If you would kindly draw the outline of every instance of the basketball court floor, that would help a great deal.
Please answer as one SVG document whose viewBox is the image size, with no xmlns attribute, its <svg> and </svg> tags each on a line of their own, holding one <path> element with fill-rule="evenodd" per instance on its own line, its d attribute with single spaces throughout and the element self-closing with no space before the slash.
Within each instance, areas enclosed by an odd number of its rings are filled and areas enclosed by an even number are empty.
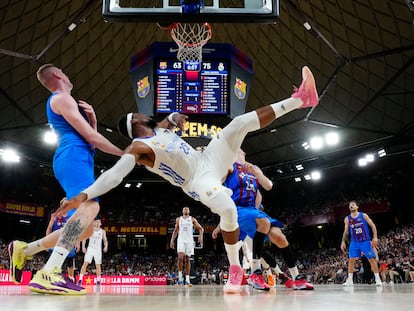
<svg viewBox="0 0 414 311">
<path fill-rule="evenodd" d="M 340 285 L 316 285 L 314 291 L 295 291 L 282 287 L 272 288 L 270 292 L 260 292 L 246 286 L 244 292 L 239 295 L 223 295 L 222 286 L 216 285 L 198 285 L 190 288 L 174 286 L 112 286 L 106 285 L 99 288 L 95 286 L 87 286 L 87 294 L 83 296 L 60 296 L 36 294 L 30 292 L 27 286 L 0 286 L 0 311 L 26 311 L 30 310 L 43 311 L 50 310 L 93 311 L 97 310 L 126 311 L 134 310 L 161 311 L 189 310 L 194 311 L 217 310 L 251 310 L 262 311 L 287 310 L 291 311 L 298 310 L 344 311 L 355 310 L 413 310 L 414 300 L 414 283 L 389 285 L 385 284 L 381 289 L 371 285 L 357 285 L 353 288 L 344 288 Z"/>
</svg>

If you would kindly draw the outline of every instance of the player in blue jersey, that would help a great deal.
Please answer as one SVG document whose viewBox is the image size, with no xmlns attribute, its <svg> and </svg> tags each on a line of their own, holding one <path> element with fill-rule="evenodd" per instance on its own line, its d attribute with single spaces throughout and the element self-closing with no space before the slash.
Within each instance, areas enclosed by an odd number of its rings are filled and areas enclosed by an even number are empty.
<svg viewBox="0 0 414 311">
<path fill-rule="evenodd" d="M 375 277 L 376 286 L 382 286 L 382 282 L 379 275 L 378 262 L 377 264 L 376 255 L 373 246 L 373 244 L 375 248 L 378 242 L 377 231 L 375 224 L 367 214 L 358 211 L 359 207 L 355 201 L 350 201 L 349 206 L 350 214 L 344 218 L 344 223 L 345 225 L 342 239 L 340 247 L 342 251 L 346 251 L 346 245 L 345 241 L 349 235 L 350 237 L 348 271 L 348 278 L 343 285 L 346 286 L 353 286 L 353 274 L 356 260 L 361 257 L 362 252 L 370 263 L 372 271 Z M 369 228 L 371 228 L 373 237 L 371 242 L 371 236 Z"/>
<path fill-rule="evenodd" d="M 94 182 L 94 157 L 96 149 L 120 157 L 124 152 L 113 144 L 97 131 L 97 120 L 93 107 L 84 101 L 76 101 L 71 94 L 73 86 L 67 75 L 59 68 L 51 64 L 45 64 L 38 69 L 37 78 L 44 87 L 52 93 L 46 102 L 46 110 L 49 123 L 54 129 L 58 136 L 58 146 L 53 159 L 53 168 L 55 176 L 64 191 L 67 198 L 71 198 L 80 191 Z M 62 229 L 55 231 L 42 239 L 29 243 L 18 241 L 11 242 L 9 247 L 11 277 L 18 284 L 21 279 L 21 272 L 27 260 L 40 251 L 54 247 L 53 252 L 43 268 L 36 273 L 29 285 L 30 290 L 41 293 L 75 295 L 84 294 L 85 290 L 61 276 L 61 267 L 68 254 L 78 241 L 88 238 L 93 233 L 93 222 L 99 211 L 99 204 L 97 200 L 89 200 L 79 206 L 77 210 Z"/>
<path fill-rule="evenodd" d="M 222 184 L 228 170 L 232 165 L 244 139 L 248 133 L 269 125 L 276 119 L 293 110 L 316 106 L 319 101 L 314 78 L 312 73 L 308 67 L 303 67 L 302 72 L 303 79 L 300 87 L 295 90 L 291 97 L 236 117 L 205 147 L 203 152 L 199 152 L 168 128 L 172 125 L 176 125 L 183 129 L 187 117 L 178 113 L 174 113 L 168 116 L 169 124 L 155 122 L 151 117 L 138 113 L 129 113 L 120 120 L 119 127 L 121 134 L 133 140 L 126 149 L 126 153 L 113 167 L 102 174 L 93 185 L 83 190 L 80 194 L 63 204 L 60 212 L 76 207 L 81 203 L 96 197 L 117 186 L 128 173 L 134 168 L 137 163 L 143 165 L 149 170 L 160 176 L 172 184 L 181 188 L 187 195 L 209 207 L 211 211 L 220 216 L 220 225 L 227 255 L 230 264 L 229 273 L 229 279 L 224 288 L 225 293 L 235 293 L 240 292 L 243 275 L 239 260 L 239 250 L 242 243 L 239 242 L 239 228 L 237 218 L 237 209 L 231 197 L 231 191 Z"/>
<path fill-rule="evenodd" d="M 292 276 L 295 281 L 290 283 L 290 287 L 299 290 L 314 290 L 313 285 L 308 283 L 303 275 L 299 274 L 296 264 L 296 259 L 286 237 L 281 230 L 282 223 L 266 214 L 260 207 L 262 200 L 262 196 L 259 190 L 259 184 L 266 190 L 271 190 L 273 186 L 272 181 L 264 175 L 261 169 L 257 166 L 250 163 L 245 160 L 245 152 L 240 149 L 237 154 L 236 161 L 233 165 L 224 183 L 224 185 L 232 190 L 232 198 L 236 205 L 238 214 L 238 220 L 240 231 L 240 240 L 244 240 L 247 235 L 253 240 L 253 257 L 251 265 L 253 273 L 249 276 L 248 283 L 255 288 L 261 290 L 269 290 L 269 286 L 264 282 L 261 270 L 261 263 L 263 240 L 257 237 L 267 235 L 270 241 L 280 249 L 283 258 L 287 265 Z M 274 258 L 271 263 L 272 267 L 277 268 Z M 272 259 L 268 257 L 268 261 Z"/>
</svg>

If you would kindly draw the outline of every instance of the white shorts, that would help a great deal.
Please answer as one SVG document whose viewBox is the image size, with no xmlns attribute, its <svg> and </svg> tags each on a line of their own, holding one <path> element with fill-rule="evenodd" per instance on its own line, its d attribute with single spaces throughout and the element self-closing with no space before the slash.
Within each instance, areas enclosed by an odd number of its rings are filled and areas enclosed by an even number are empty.
<svg viewBox="0 0 414 311">
<path fill-rule="evenodd" d="M 92 263 L 93 259 L 95 260 L 95 264 L 102 264 L 102 251 L 98 249 L 94 249 L 88 248 L 86 253 L 84 257 L 84 261 L 90 263 L 88 264 Z"/>
<path fill-rule="evenodd" d="M 189 257 L 193 255 L 194 255 L 194 241 L 187 242 L 179 241 L 177 239 L 177 253 L 183 253 L 187 256 Z"/>
</svg>

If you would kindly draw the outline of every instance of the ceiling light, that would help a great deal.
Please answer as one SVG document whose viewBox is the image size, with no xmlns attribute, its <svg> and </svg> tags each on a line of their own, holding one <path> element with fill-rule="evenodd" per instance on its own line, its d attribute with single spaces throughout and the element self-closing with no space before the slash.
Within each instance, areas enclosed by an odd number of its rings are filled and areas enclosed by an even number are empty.
<svg viewBox="0 0 414 311">
<path fill-rule="evenodd" d="M 313 171 L 311 174 L 311 175 L 312 180 L 320 180 L 321 178 L 321 173 L 318 171 Z"/>
<path fill-rule="evenodd" d="M 379 157 L 383 157 L 386 156 L 386 152 L 385 149 L 382 149 L 378 151 L 378 155 Z"/>
<path fill-rule="evenodd" d="M 141 188 L 142 184 L 141 182 L 138 182 L 136 186 L 137 188 Z"/>
<path fill-rule="evenodd" d="M 130 188 L 131 186 L 131 184 L 130 183 L 126 183 L 124 187 L 126 188 Z"/>
<path fill-rule="evenodd" d="M 304 176 L 305 180 L 311 180 L 311 175 L 308 174 Z"/>
<path fill-rule="evenodd" d="M 332 146 L 337 145 L 339 141 L 339 135 L 335 132 L 330 132 L 325 135 L 325 140 L 327 145 Z"/>
<path fill-rule="evenodd" d="M 302 142 L 302 147 L 306 150 L 310 148 L 310 146 L 308 142 L 304 142 L 303 144 Z"/>
<path fill-rule="evenodd" d="M 57 143 L 58 139 L 58 138 L 56 134 L 53 130 L 49 130 L 44 133 L 43 140 L 44 142 L 51 145 L 55 145 Z"/>
<path fill-rule="evenodd" d="M 304 22 L 303 24 L 304 28 L 308 31 L 310 31 L 312 27 L 311 26 L 308 22 Z"/>
<path fill-rule="evenodd" d="M 296 177 L 294 178 L 295 182 L 301 182 L 301 178 L 300 177 Z"/>
<path fill-rule="evenodd" d="M 20 156 L 17 154 L 15 150 L 10 149 L 6 149 L 4 150 L 0 150 L 0 154 L 4 162 L 12 163 L 16 163 L 20 162 Z"/>
<path fill-rule="evenodd" d="M 365 157 L 366 161 L 369 162 L 373 162 L 375 159 L 373 154 L 367 154 Z"/>
<path fill-rule="evenodd" d="M 367 161 L 366 158 L 362 158 L 358 159 L 358 164 L 361 168 L 362 167 L 367 165 Z"/>
<path fill-rule="evenodd" d="M 297 166 L 296 164 L 296 169 L 299 171 L 304 169 L 303 165 L 302 164 L 298 164 Z"/>
<path fill-rule="evenodd" d="M 311 138 L 310 141 L 310 145 L 312 149 L 317 150 L 321 149 L 322 148 L 324 144 L 322 138 L 318 136 Z"/>
</svg>

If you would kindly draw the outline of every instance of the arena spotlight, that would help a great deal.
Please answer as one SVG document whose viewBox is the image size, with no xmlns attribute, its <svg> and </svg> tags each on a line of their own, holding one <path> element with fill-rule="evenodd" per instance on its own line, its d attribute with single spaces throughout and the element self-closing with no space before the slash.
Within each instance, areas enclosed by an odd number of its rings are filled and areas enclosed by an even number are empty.
<svg viewBox="0 0 414 311">
<path fill-rule="evenodd" d="M 0 155 L 3 161 L 9 163 L 19 163 L 20 161 L 20 157 L 15 150 L 11 149 L 0 149 Z"/>
<path fill-rule="evenodd" d="M 43 141 L 48 144 L 51 145 L 55 145 L 57 143 L 58 139 L 58 138 L 54 130 L 53 129 L 49 129 L 51 130 L 46 131 L 43 136 Z"/>
<path fill-rule="evenodd" d="M 305 169 L 304 168 L 302 164 L 299 164 L 295 166 L 298 171 Z"/>
<path fill-rule="evenodd" d="M 304 176 L 305 181 L 306 180 L 311 180 L 312 179 L 311 175 L 307 174 Z"/>
<path fill-rule="evenodd" d="M 339 135 L 335 132 L 330 132 L 325 135 L 325 141 L 328 146 L 333 146 L 338 144 L 339 140 Z"/>
<path fill-rule="evenodd" d="M 130 188 L 131 186 L 131 184 L 129 183 L 125 183 L 124 187 L 126 188 Z"/>
<path fill-rule="evenodd" d="M 296 177 L 294 178 L 295 182 L 301 182 L 301 178 L 300 177 Z"/>
<path fill-rule="evenodd" d="M 385 149 L 382 149 L 378 151 L 378 156 L 381 157 L 385 157 L 386 156 L 386 152 Z"/>
<path fill-rule="evenodd" d="M 358 166 L 363 167 L 367 165 L 367 161 L 366 158 L 359 158 L 358 161 Z"/>
<path fill-rule="evenodd" d="M 375 159 L 373 154 L 367 154 L 365 157 L 365 158 L 367 162 L 368 163 L 373 162 Z"/>
<path fill-rule="evenodd" d="M 311 171 L 311 176 L 312 180 L 319 180 L 321 179 L 321 175 L 320 171 L 313 171 L 312 173 Z"/>
<path fill-rule="evenodd" d="M 310 138 L 310 144 L 311 148 L 315 150 L 319 150 L 323 148 L 324 144 L 323 139 L 321 137 L 317 136 Z"/>
</svg>

